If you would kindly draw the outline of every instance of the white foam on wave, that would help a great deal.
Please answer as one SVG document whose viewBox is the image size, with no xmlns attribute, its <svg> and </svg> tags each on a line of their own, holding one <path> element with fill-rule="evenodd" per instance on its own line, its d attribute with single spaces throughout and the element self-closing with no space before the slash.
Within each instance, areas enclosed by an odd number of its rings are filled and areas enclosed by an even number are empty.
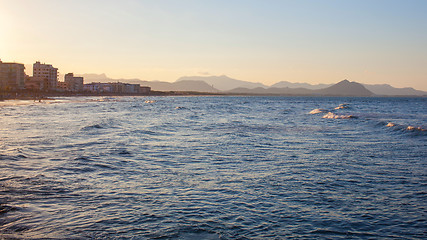
<svg viewBox="0 0 427 240">
<path fill-rule="evenodd" d="M 408 126 L 406 129 L 406 130 L 411 131 L 427 131 L 427 130 L 420 127 Z"/>
<path fill-rule="evenodd" d="M 427 129 L 425 129 L 421 127 L 417 127 L 411 126 L 409 125 L 405 127 L 405 126 L 395 124 L 395 123 L 390 122 L 385 126 L 388 127 L 396 127 L 397 129 L 410 131 L 415 132 L 417 131 L 422 132 L 427 131 Z"/>
<path fill-rule="evenodd" d="M 315 109 L 309 112 L 311 114 L 315 114 L 327 112 L 327 110 L 323 109 Z"/>
<path fill-rule="evenodd" d="M 0 101 L 0 107 L 23 106 L 28 105 L 45 104 L 49 104 L 62 102 L 63 101 L 58 101 L 54 99 L 49 99 L 33 100 L 18 100 L 14 99 L 12 100 L 8 100 Z"/>
<path fill-rule="evenodd" d="M 344 119 L 357 118 L 356 116 L 350 115 L 340 115 L 330 112 L 327 113 L 327 114 L 322 117 L 322 118 L 329 119 Z"/>
<path fill-rule="evenodd" d="M 11 106 L 28 105 L 33 104 L 36 102 L 29 100 L 7 100 L 3 101 L 0 101 L 0 106 Z"/>
<path fill-rule="evenodd" d="M 114 97 L 108 97 L 104 96 L 104 97 L 97 98 L 89 100 L 89 101 L 96 102 L 114 102 L 118 101 L 118 99 Z"/>
<path fill-rule="evenodd" d="M 345 103 L 343 104 L 341 104 L 337 107 L 335 107 L 336 110 L 340 109 L 344 109 L 349 108 L 349 104 Z"/>
<path fill-rule="evenodd" d="M 394 123 L 390 122 L 385 126 L 388 127 L 392 127 L 396 126 Z"/>
</svg>

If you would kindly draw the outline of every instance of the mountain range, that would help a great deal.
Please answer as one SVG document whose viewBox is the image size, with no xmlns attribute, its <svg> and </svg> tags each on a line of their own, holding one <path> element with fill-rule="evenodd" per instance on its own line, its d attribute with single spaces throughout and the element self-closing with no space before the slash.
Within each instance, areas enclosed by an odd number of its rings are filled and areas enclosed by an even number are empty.
<svg viewBox="0 0 427 240">
<path fill-rule="evenodd" d="M 120 82 L 141 84 L 143 86 L 149 86 L 155 91 L 190 91 L 214 93 L 249 94 L 257 94 L 266 95 L 270 94 L 281 95 L 324 95 L 347 96 L 373 96 L 377 95 L 382 96 L 427 96 L 427 92 L 413 89 L 414 88 L 396 88 L 386 84 L 371 85 L 352 82 L 344 80 L 336 84 L 320 84 L 314 85 L 306 83 L 295 83 L 284 81 L 268 86 L 261 83 L 256 83 L 234 79 L 224 75 L 220 76 L 185 76 L 178 79 L 174 82 L 154 81 L 146 81 L 138 79 L 113 79 L 108 77 L 104 74 L 75 74 L 84 77 L 86 83 L 91 82 Z"/>
<path fill-rule="evenodd" d="M 273 87 L 265 89 L 266 88 L 256 88 L 252 89 L 244 88 L 237 88 L 230 91 L 230 93 L 253 94 L 262 94 L 266 95 L 270 94 L 279 95 L 308 95 L 331 96 L 374 96 L 375 94 L 367 89 L 366 87 L 359 83 L 351 82 L 347 80 L 343 80 L 343 81 L 325 88 L 319 89 L 295 88 L 291 88 L 287 87 L 283 88 L 275 88 Z"/>
</svg>

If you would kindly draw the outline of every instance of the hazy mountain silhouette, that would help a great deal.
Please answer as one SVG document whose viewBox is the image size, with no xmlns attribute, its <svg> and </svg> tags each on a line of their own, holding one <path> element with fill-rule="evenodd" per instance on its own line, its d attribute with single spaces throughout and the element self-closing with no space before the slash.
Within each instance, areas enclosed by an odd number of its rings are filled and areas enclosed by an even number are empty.
<svg viewBox="0 0 427 240">
<path fill-rule="evenodd" d="M 427 92 L 418 90 L 416 90 L 413 88 L 408 88 L 410 87 L 404 88 L 396 88 L 391 86 L 387 84 L 377 84 L 373 85 L 363 84 L 366 88 L 372 92 L 377 95 L 383 95 L 404 96 L 409 96 L 413 95 L 418 96 L 426 96 Z"/>
<path fill-rule="evenodd" d="M 282 81 L 272 85 L 271 87 L 278 88 L 287 88 L 285 87 L 292 88 L 303 88 L 307 89 L 316 90 L 326 88 L 333 85 L 334 84 L 318 84 L 314 85 L 306 83 L 294 83 L 286 81 Z"/>
<path fill-rule="evenodd" d="M 214 88 L 210 85 L 205 82 L 201 81 L 187 80 L 177 81 L 172 83 L 168 82 L 156 81 L 146 81 L 138 79 L 115 79 L 109 78 L 104 74 L 81 74 L 77 76 L 81 76 L 85 78 L 85 83 L 96 82 L 105 82 L 103 83 L 112 82 L 120 82 L 138 84 L 142 86 L 149 86 L 152 90 L 157 91 L 184 91 L 207 92 L 219 92 L 219 90 Z"/>
<path fill-rule="evenodd" d="M 219 92 L 218 90 L 214 88 L 210 85 L 205 82 L 201 81 L 191 80 L 182 80 L 180 81 L 179 81 L 172 83 L 171 84 L 174 89 L 173 91 L 188 91 L 207 92 Z"/>
<path fill-rule="evenodd" d="M 327 88 L 316 90 L 316 93 L 323 95 L 346 96 L 373 96 L 374 94 L 363 86 L 362 84 L 355 82 L 351 82 L 347 80 L 344 80 Z"/>
<path fill-rule="evenodd" d="M 289 87 L 283 88 L 262 88 L 261 87 L 252 89 L 246 88 L 236 88 L 226 92 L 228 93 L 245 94 L 266 95 L 311 95 L 315 94 L 314 90 L 312 90 L 304 88 L 287 88 Z"/>
<path fill-rule="evenodd" d="M 326 88 L 314 90 L 303 88 L 266 88 L 268 89 L 262 88 L 249 89 L 247 88 L 237 88 L 230 91 L 230 93 L 251 94 L 259 94 L 263 95 L 267 94 L 288 95 L 313 95 L 336 96 L 373 96 L 374 94 L 370 91 L 366 89 L 363 85 L 355 82 L 351 82 L 347 80 L 343 80 L 343 81 Z"/>
<path fill-rule="evenodd" d="M 85 83 L 94 82 L 101 82 L 108 81 L 106 82 L 113 80 L 113 79 L 108 78 L 105 73 L 99 74 L 90 73 L 88 74 L 74 74 L 79 77 L 84 77 Z"/>
<path fill-rule="evenodd" d="M 396 88 L 388 84 L 362 84 L 366 89 L 370 91 L 376 95 L 393 96 L 426 96 L 427 92 L 419 90 L 410 87 L 404 88 Z M 334 84 L 318 84 L 314 85 L 306 83 L 294 83 L 286 81 L 282 81 L 272 85 L 271 87 L 280 88 L 288 87 L 291 88 L 304 88 L 313 90 L 317 90 L 326 88 L 331 86 Z"/>
<path fill-rule="evenodd" d="M 231 93 L 254 94 L 272 94 L 295 95 L 338 95 L 361 96 L 383 95 L 400 96 L 409 96 L 413 95 L 422 96 L 427 96 L 427 92 L 413 89 L 414 88 L 395 88 L 387 84 L 376 85 L 362 84 L 347 81 L 343 81 L 337 84 L 321 84 L 313 85 L 306 83 L 293 83 L 285 81 L 279 82 L 269 87 L 260 83 L 256 83 L 233 79 L 224 75 L 220 76 L 193 76 L 181 77 L 174 83 L 159 81 L 146 81 L 138 79 L 113 79 L 108 77 L 104 74 L 75 74 L 85 78 L 85 83 L 96 82 L 121 82 L 141 84 L 143 86 L 149 86 L 155 91 L 186 91 L 209 92 L 219 92 L 221 91 Z"/>
<path fill-rule="evenodd" d="M 261 83 L 256 83 L 245 81 L 234 79 L 224 75 L 220 76 L 185 76 L 178 79 L 177 81 L 188 80 L 204 81 L 205 82 L 217 89 L 221 91 L 228 91 L 232 89 L 241 87 L 244 88 L 251 88 L 249 89 L 261 87 L 264 88 L 269 87 Z"/>
</svg>

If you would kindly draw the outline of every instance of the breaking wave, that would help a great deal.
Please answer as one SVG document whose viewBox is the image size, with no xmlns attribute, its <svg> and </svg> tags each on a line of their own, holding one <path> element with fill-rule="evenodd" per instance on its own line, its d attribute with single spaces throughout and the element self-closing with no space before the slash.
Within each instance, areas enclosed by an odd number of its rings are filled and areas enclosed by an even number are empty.
<svg viewBox="0 0 427 240">
<path fill-rule="evenodd" d="M 340 115 L 330 112 L 327 113 L 327 114 L 322 117 L 322 118 L 329 119 L 347 119 L 358 118 L 357 116 L 351 115 Z"/>
<path fill-rule="evenodd" d="M 427 133 L 427 129 L 424 128 L 419 126 L 404 125 L 396 124 L 392 122 L 388 122 L 385 126 L 396 131 L 410 132 L 415 133 Z"/>
<path fill-rule="evenodd" d="M 338 105 L 340 106 L 335 107 L 336 110 L 343 109 L 345 109 L 350 108 L 349 104 L 345 103 L 343 104 Z"/>
<path fill-rule="evenodd" d="M 315 109 L 309 112 L 311 114 L 317 114 L 326 112 L 329 110 L 323 109 Z"/>
</svg>

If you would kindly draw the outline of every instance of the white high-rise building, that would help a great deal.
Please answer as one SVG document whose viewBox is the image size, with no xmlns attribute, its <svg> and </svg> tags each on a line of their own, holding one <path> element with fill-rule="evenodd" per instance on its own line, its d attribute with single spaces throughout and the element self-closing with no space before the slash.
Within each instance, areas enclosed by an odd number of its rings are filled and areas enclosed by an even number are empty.
<svg viewBox="0 0 427 240">
<path fill-rule="evenodd" d="M 41 64 L 41 63 L 37 61 L 37 62 L 33 64 L 33 78 L 44 82 L 45 84 L 45 88 L 48 90 L 56 90 L 58 81 L 58 69 L 49 64 Z"/>
</svg>

